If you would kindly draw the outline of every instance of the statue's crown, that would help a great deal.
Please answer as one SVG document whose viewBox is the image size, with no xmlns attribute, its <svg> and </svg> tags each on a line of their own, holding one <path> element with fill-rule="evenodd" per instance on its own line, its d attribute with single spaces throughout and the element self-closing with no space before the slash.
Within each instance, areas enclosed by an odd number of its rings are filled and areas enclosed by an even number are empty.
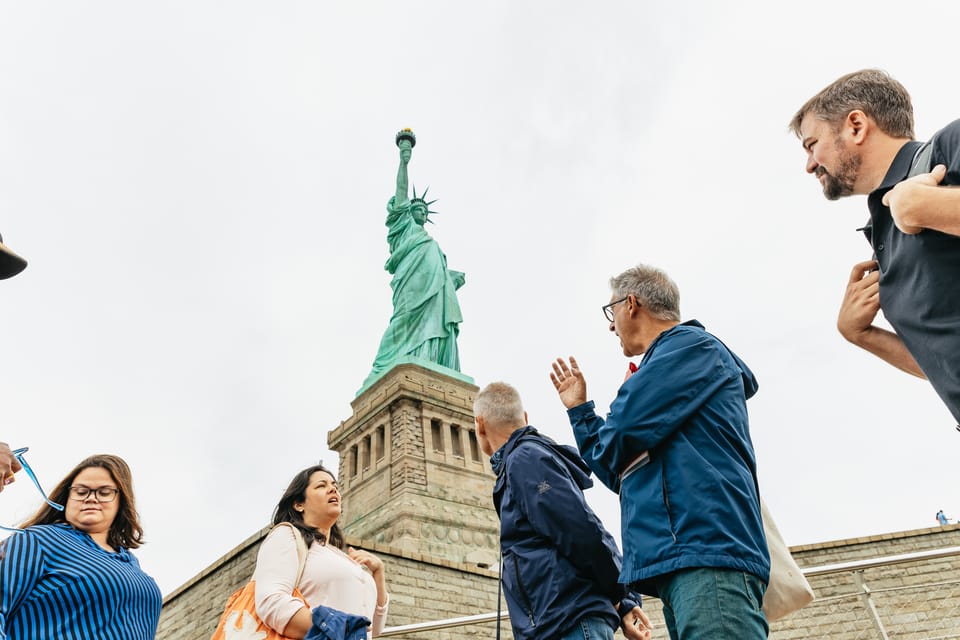
<svg viewBox="0 0 960 640">
<path fill-rule="evenodd" d="M 427 210 L 427 221 L 429 221 L 429 214 L 436 214 L 437 212 L 429 210 L 430 205 L 437 201 L 436 199 L 428 201 L 425 199 L 429 190 L 429 187 L 426 188 L 421 196 L 417 196 L 415 186 L 413 186 L 413 196 L 410 200 L 410 206 L 412 207 L 419 204 L 423 205 Z"/>
</svg>

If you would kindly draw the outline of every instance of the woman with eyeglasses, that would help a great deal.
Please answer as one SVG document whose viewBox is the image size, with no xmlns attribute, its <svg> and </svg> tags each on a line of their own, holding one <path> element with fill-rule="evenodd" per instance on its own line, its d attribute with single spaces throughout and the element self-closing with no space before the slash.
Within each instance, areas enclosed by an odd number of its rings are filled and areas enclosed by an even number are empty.
<svg viewBox="0 0 960 640">
<path fill-rule="evenodd" d="M 376 636 L 384 629 L 388 602 L 384 566 L 381 560 L 369 552 L 347 547 L 337 521 L 341 513 L 339 488 L 332 473 L 319 464 L 301 471 L 294 477 L 275 509 L 273 524 L 289 523 L 294 526 L 275 526 L 261 545 L 254 574 L 256 611 L 263 623 L 288 638 L 304 638 L 314 625 L 315 619 L 312 608 L 322 606 L 353 616 L 362 616 L 372 621 L 372 635 Z M 296 585 L 299 561 L 297 536 L 301 536 L 308 550 L 298 588 L 309 605 L 291 595 Z M 340 615 L 328 612 L 324 615 Z"/>
<path fill-rule="evenodd" d="M 143 533 L 135 507 L 130 469 L 124 460 L 114 455 L 93 455 L 79 463 L 50 493 L 50 501 L 23 524 L 23 531 L 12 535 L 3 542 L 0 563 L 0 637 L 12 640 L 35 640 L 66 637 L 90 640 L 153 640 L 161 608 L 161 593 L 153 578 L 144 573 L 130 550 L 140 547 Z"/>
</svg>

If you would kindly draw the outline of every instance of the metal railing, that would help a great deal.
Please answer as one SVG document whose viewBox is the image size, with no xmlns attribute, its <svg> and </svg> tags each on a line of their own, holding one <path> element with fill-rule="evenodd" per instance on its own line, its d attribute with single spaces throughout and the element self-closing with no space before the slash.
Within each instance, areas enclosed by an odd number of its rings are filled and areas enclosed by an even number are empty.
<svg viewBox="0 0 960 640">
<path fill-rule="evenodd" d="M 385 628 L 378 638 L 402 635 L 412 633 L 445 629 L 492 622 L 496 622 L 498 614 L 494 612 L 463 617 L 420 623 Z M 509 614 L 505 610 L 500 615 L 501 621 L 504 626 L 509 622 Z M 507 628 L 507 633 L 511 633 Z"/>
<path fill-rule="evenodd" d="M 874 588 L 868 585 L 865 575 L 866 571 L 887 569 L 904 564 L 949 559 L 960 561 L 960 546 L 812 567 L 801 569 L 807 579 L 848 574 L 852 582 L 845 591 L 843 584 L 831 585 L 831 590 L 839 593 L 819 597 L 811 605 L 771 625 L 769 638 L 777 640 L 791 640 L 795 638 L 825 638 L 849 640 L 941 640 L 960 639 L 960 567 L 956 568 L 957 578 L 950 580 Z M 383 638 L 496 622 L 499 614 L 492 612 L 462 617 L 389 627 L 378 637 Z M 504 637 L 510 637 L 509 618 L 505 609 L 500 615 Z M 904 600 L 901 595 L 916 592 L 917 598 Z M 885 576 L 877 575 L 876 584 L 885 584 Z"/>
</svg>

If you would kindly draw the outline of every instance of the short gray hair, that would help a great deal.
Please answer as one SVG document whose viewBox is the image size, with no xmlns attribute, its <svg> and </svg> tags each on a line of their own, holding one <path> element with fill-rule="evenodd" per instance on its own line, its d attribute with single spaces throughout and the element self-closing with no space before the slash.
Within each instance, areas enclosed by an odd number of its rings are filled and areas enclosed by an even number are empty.
<svg viewBox="0 0 960 640">
<path fill-rule="evenodd" d="M 515 388 L 505 382 L 492 382 L 476 395 L 474 403 L 474 414 L 478 417 L 482 417 L 494 425 L 501 425 L 513 427 L 518 426 L 524 426 L 524 410 L 520 396 Z"/>
<path fill-rule="evenodd" d="M 677 286 L 667 275 L 664 271 L 651 266 L 640 264 L 610 279 L 610 286 L 615 298 L 622 298 L 631 294 L 635 296 L 641 305 L 645 307 L 651 315 L 661 320 L 680 321 L 679 290 Z"/>
</svg>

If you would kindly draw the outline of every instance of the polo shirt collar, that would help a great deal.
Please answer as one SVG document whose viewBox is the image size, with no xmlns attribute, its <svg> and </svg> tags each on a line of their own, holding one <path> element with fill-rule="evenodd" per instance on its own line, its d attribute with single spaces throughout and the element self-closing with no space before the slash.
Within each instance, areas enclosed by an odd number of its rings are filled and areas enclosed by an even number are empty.
<svg viewBox="0 0 960 640">
<path fill-rule="evenodd" d="M 888 190 L 900 182 L 909 174 L 916 152 L 923 143 L 915 140 L 904 144 L 896 155 L 881 184 L 874 192 Z"/>
</svg>

